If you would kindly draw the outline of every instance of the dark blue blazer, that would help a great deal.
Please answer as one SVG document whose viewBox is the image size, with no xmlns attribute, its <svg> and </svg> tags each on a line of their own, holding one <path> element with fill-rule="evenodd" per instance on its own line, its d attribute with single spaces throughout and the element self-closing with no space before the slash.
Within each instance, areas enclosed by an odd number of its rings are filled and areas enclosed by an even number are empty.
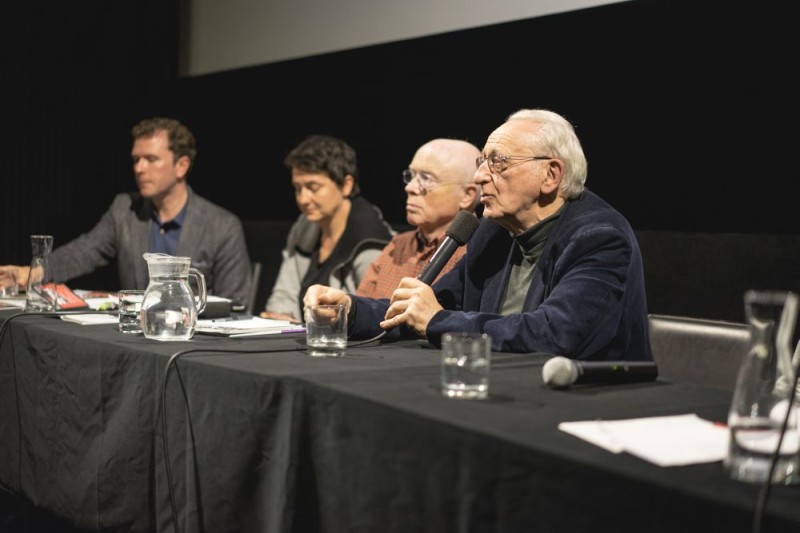
<svg viewBox="0 0 800 533">
<path fill-rule="evenodd" d="M 432 318 L 426 332 L 429 341 L 438 346 L 445 332 L 484 332 L 492 337 L 492 350 L 508 352 L 543 352 L 585 360 L 651 360 L 642 258 L 634 232 L 625 218 L 597 195 L 585 189 L 579 198 L 567 202 L 555 223 L 535 268 L 522 313 L 504 316 L 499 311 L 511 270 L 511 255 L 515 244 L 509 232 L 489 219 L 483 219 L 469 243 L 467 252 L 454 268 L 432 286 L 443 309 Z M 388 308 L 388 299 L 375 300 L 354 296 L 355 312 L 350 331 L 352 338 L 369 338 L 383 331 L 378 325 Z M 389 331 L 385 338 L 414 338 L 414 333 L 406 326 Z"/>
</svg>

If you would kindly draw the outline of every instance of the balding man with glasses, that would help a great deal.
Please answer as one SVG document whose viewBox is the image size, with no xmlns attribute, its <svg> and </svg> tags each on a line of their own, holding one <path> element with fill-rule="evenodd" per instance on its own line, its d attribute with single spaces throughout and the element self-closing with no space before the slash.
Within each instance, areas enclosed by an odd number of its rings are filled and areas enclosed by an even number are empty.
<svg viewBox="0 0 800 533">
<path fill-rule="evenodd" d="M 490 134 L 477 161 L 474 182 L 480 187 L 483 216 L 464 257 L 431 287 L 414 278 L 406 276 L 388 300 L 353 296 L 322 286 L 311 286 L 304 297 L 306 305 L 317 303 L 345 303 L 350 311 L 350 338 L 367 339 L 387 330 L 385 339 L 420 336 L 439 346 L 444 332 L 473 332 L 491 335 L 493 350 L 511 352 L 543 352 L 585 360 L 651 360 L 642 258 L 634 233 L 628 221 L 608 203 L 584 187 L 588 168 L 581 144 L 571 124 L 560 115 L 543 109 L 524 109 L 514 113 Z"/>
<path fill-rule="evenodd" d="M 357 288 L 356 295 L 377 298 L 388 298 L 397 287 L 403 277 L 418 277 L 425 267 L 444 238 L 446 229 L 461 210 L 474 212 L 480 197 L 477 185 L 473 182 L 475 157 L 480 156 L 480 150 L 472 144 L 462 140 L 439 138 L 423 144 L 415 153 L 410 165 L 402 174 L 406 195 L 406 221 L 415 228 L 395 235 L 376 260 L 372 262 Z M 467 247 L 463 246 L 458 248 L 440 272 L 439 277 L 451 269 L 465 252 Z"/>
</svg>

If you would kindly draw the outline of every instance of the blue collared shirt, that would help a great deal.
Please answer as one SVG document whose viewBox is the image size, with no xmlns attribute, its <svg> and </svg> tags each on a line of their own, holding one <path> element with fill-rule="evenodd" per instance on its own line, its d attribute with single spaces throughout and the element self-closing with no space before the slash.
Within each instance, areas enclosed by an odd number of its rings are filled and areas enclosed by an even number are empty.
<svg viewBox="0 0 800 533">
<path fill-rule="evenodd" d="M 188 200 L 177 216 L 170 220 L 165 222 L 161 222 L 157 211 L 153 211 L 149 243 L 149 251 L 153 253 L 163 253 L 175 256 L 177 251 L 178 244 L 189 201 Z"/>
</svg>

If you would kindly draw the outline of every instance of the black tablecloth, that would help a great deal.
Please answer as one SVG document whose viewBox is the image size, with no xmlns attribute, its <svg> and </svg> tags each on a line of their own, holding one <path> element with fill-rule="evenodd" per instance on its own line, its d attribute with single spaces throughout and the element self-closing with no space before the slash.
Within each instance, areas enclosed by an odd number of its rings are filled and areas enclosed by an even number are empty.
<svg viewBox="0 0 800 533">
<path fill-rule="evenodd" d="M 643 384 L 583 386 L 554 391 L 542 384 L 541 369 L 549 354 L 493 354 L 489 401 L 462 401 L 443 397 L 439 391 L 439 352 L 421 341 L 352 346 L 344 359 L 307 357 L 302 334 L 232 339 L 196 335 L 190 342 L 166 343 L 118 333 L 113 325 L 82 326 L 45 316 L 19 316 L 11 321 L 0 346 L 0 484 L 82 527 L 100 531 L 173 531 L 173 514 L 178 515 L 179 531 L 353 532 L 702 531 L 748 532 L 750 528 L 760 486 L 731 481 L 719 462 L 663 469 L 626 454 L 615 455 L 556 429 L 559 421 L 613 419 L 692 413 L 714 421 L 725 421 L 731 394 L 719 390 L 662 380 Z M 800 487 L 773 487 L 762 532 L 800 531 Z M 166 418 L 161 418 L 164 377 L 171 360 L 165 395 Z M 14 312 L 0 312 L 1 321 Z"/>
</svg>

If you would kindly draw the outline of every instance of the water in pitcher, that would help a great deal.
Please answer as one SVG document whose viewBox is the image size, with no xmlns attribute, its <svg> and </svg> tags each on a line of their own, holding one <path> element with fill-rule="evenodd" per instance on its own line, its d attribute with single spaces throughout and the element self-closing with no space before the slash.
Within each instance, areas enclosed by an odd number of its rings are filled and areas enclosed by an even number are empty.
<svg viewBox="0 0 800 533">
<path fill-rule="evenodd" d="M 145 292 L 141 310 L 141 319 L 142 331 L 145 337 L 163 341 L 178 341 L 191 339 L 195 333 L 198 314 L 205 308 L 207 297 L 204 275 L 197 269 L 190 267 L 190 257 L 176 257 L 164 254 L 145 253 L 144 257 L 148 264 L 150 282 Z M 198 295 L 194 294 L 189 284 L 189 277 L 197 278 Z"/>
</svg>

